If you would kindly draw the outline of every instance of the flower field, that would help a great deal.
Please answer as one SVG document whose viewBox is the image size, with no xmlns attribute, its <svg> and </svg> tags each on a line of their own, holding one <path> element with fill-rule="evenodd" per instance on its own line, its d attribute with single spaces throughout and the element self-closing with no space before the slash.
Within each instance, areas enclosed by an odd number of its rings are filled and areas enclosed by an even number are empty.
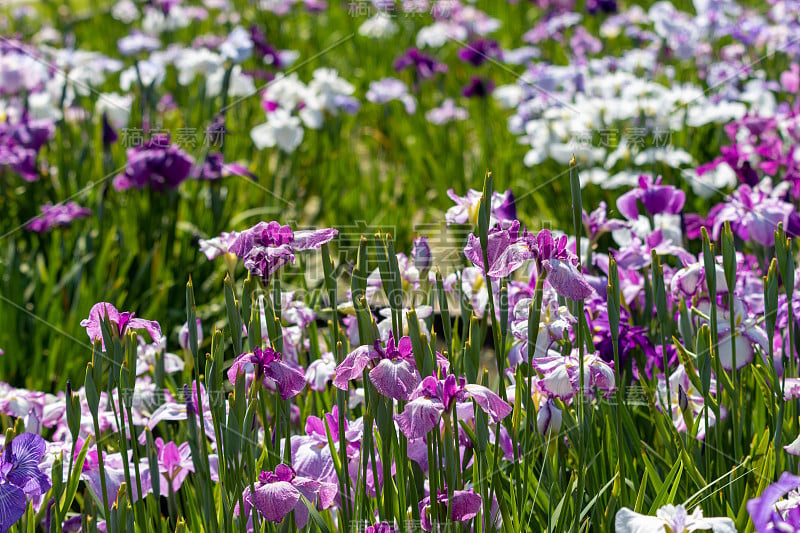
<svg viewBox="0 0 800 533">
<path fill-rule="evenodd" d="M 800 532 L 800 275 L 796 268 L 800 221 L 800 3 L 790 0 L 681 0 L 638 3 L 606 0 L 5 0 L 0 12 L 0 532 L 335 531 L 358 533 L 520 531 L 654 533 Z"/>
</svg>

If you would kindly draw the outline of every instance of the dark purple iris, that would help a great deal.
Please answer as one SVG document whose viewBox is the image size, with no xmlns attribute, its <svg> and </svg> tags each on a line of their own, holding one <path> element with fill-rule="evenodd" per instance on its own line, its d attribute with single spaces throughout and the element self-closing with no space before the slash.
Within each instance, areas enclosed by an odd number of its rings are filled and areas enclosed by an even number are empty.
<svg viewBox="0 0 800 533">
<path fill-rule="evenodd" d="M 638 348 L 644 352 L 647 368 L 641 369 L 650 379 L 652 369 L 655 364 L 659 363 L 656 350 L 648 335 L 648 331 L 646 327 L 630 325 L 628 319 L 620 320 L 620 329 L 618 343 L 620 365 L 624 367 L 632 353 Z M 614 362 L 613 342 L 611 336 L 607 313 L 602 311 L 597 318 L 592 320 L 593 341 L 598 354 L 606 362 Z"/>
<path fill-rule="evenodd" d="M 414 239 L 411 256 L 414 266 L 421 271 L 427 271 L 432 265 L 432 254 L 427 237 L 423 236 Z"/>
<path fill-rule="evenodd" d="M 475 97 L 482 98 L 486 98 L 493 92 L 495 85 L 491 80 L 478 77 L 472 77 L 471 81 L 466 85 L 462 91 L 462 96 L 469 98 Z"/>
<path fill-rule="evenodd" d="M 488 39 L 478 39 L 466 45 L 466 46 L 459 51 L 458 56 L 462 61 L 469 63 L 477 67 L 481 65 L 485 62 L 491 59 L 502 59 L 502 51 L 497 41 Z"/>
<path fill-rule="evenodd" d="M 119 191 L 135 188 L 141 189 L 148 186 L 157 191 L 162 191 L 175 188 L 189 176 L 194 162 L 192 157 L 174 144 L 170 144 L 169 134 L 156 134 L 142 146 L 128 149 L 127 153 L 128 161 L 124 173 L 116 177 L 114 181 L 115 188 Z"/>
<path fill-rule="evenodd" d="M 492 215 L 501 220 L 517 220 L 517 215 L 515 199 L 512 189 L 507 189 L 504 193 L 494 192 L 492 199 Z"/>
<path fill-rule="evenodd" d="M 215 181 L 221 178 L 229 176 L 246 176 L 255 179 L 255 177 L 248 169 L 241 165 L 234 163 L 225 163 L 223 154 L 219 152 L 212 152 L 207 154 L 206 158 L 201 166 L 196 166 L 193 172 L 193 178 L 206 181 Z"/>
<path fill-rule="evenodd" d="M 711 235 L 716 216 L 723 208 L 726 204 L 720 203 L 711 208 L 708 214 L 705 218 L 698 214 L 687 213 L 683 216 L 687 238 L 691 240 L 700 239 L 703 226 L 705 227 L 710 236 Z"/>
<path fill-rule="evenodd" d="M 589 13 L 593 15 L 599 12 L 610 14 L 616 12 L 618 7 L 616 0 L 587 0 L 586 8 Z"/>
<path fill-rule="evenodd" d="M 438 62 L 431 56 L 422 52 L 415 48 L 410 48 L 402 55 L 395 60 L 393 68 L 397 71 L 401 71 L 406 69 L 412 67 L 419 79 L 430 79 L 438 73 L 445 73 L 449 70 L 446 64 Z"/>
<path fill-rule="evenodd" d="M 118 140 L 118 135 L 112 126 L 109 121 L 106 113 L 103 113 L 102 118 L 102 142 L 104 147 L 108 147 L 113 144 Z"/>
<path fill-rule="evenodd" d="M 19 520 L 26 510 L 28 499 L 37 498 L 47 493 L 51 485 L 50 481 L 46 475 L 40 471 L 39 465 L 46 451 L 46 444 L 43 438 L 33 433 L 24 433 L 14 438 L 11 442 L 6 444 L 0 456 L 0 531 L 6 531 Z"/>
<path fill-rule="evenodd" d="M 279 58 L 277 49 L 268 43 L 266 35 L 257 25 L 254 24 L 250 26 L 250 36 L 254 46 L 254 55 L 258 58 L 263 60 L 266 57 L 271 58 L 271 63 L 268 59 L 267 62 L 276 68 L 281 68 L 280 58 Z"/>
</svg>

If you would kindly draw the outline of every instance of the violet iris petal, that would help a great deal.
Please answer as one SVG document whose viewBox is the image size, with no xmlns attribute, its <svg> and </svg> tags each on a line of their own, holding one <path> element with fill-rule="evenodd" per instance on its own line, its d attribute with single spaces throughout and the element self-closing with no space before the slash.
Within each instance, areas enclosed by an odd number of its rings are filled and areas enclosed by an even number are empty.
<svg viewBox="0 0 800 533">
<path fill-rule="evenodd" d="M 364 370 L 372 359 L 379 357 L 378 353 L 371 347 L 367 346 L 360 346 L 348 354 L 342 362 L 336 369 L 336 376 L 333 381 L 333 385 L 339 389 L 346 390 L 350 380 L 361 378 Z"/>
<path fill-rule="evenodd" d="M 784 472 L 776 483 L 774 483 L 765 489 L 760 496 L 749 500 L 746 506 L 748 512 L 755 527 L 757 533 L 762 533 L 775 530 L 772 523 L 776 504 L 790 491 L 800 488 L 800 477 Z"/>
<path fill-rule="evenodd" d="M 133 318 L 133 314 L 128 312 L 120 313 L 112 304 L 105 302 L 99 302 L 92 307 L 88 318 L 81 321 L 80 325 L 85 328 L 89 337 L 91 342 L 99 340 L 103 343 L 103 351 L 105 351 L 105 345 L 103 339 L 101 325 L 107 315 L 109 321 L 117 326 L 120 337 L 129 329 L 136 330 L 146 330 L 154 342 L 160 342 L 163 336 L 158 322 L 144 319 Z"/>
<path fill-rule="evenodd" d="M 398 360 L 382 359 L 375 368 L 372 369 L 369 374 L 371 381 L 381 395 L 398 400 L 407 401 L 413 391 L 419 383 L 420 379 L 418 374 L 413 364 L 406 360 Z"/>
</svg>

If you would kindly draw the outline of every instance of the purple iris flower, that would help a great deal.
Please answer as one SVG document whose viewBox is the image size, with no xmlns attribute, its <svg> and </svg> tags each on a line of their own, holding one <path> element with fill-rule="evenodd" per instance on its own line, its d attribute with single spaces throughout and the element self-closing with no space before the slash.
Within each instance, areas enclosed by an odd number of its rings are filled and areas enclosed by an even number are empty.
<svg viewBox="0 0 800 533">
<path fill-rule="evenodd" d="M 472 77 L 469 83 L 462 89 L 462 95 L 467 98 L 474 98 L 472 97 L 484 98 L 488 97 L 493 91 L 495 86 L 494 82 L 491 80 L 479 77 Z"/>
<path fill-rule="evenodd" d="M 502 59 L 502 51 L 497 41 L 489 39 L 478 39 L 466 45 L 466 46 L 459 51 L 458 56 L 462 61 L 469 63 L 476 67 L 481 65 L 486 61 L 492 59 Z"/>
<path fill-rule="evenodd" d="M 330 449 L 327 438 L 326 424 L 334 444 L 338 446 L 340 435 L 338 415 L 338 407 L 334 405 L 330 413 L 326 413 L 322 419 L 312 415 L 307 418 L 305 427 L 306 435 L 293 435 L 291 439 L 292 465 L 298 475 L 321 481 L 327 481 L 333 483 L 338 483 Z M 359 454 L 363 432 L 363 421 L 359 419 L 350 423 L 346 420 L 343 428 L 347 458 L 354 458 Z"/>
<path fill-rule="evenodd" d="M 674 426 L 678 432 L 686 432 L 688 428 L 683 413 L 691 413 L 693 419 L 697 419 L 704 413 L 705 400 L 702 393 L 694 387 L 686 372 L 684 365 L 680 363 L 670 375 L 670 396 L 667 396 L 667 388 L 665 379 L 663 375 L 658 376 L 657 391 L 657 407 L 662 412 L 668 410 Z M 703 417 L 698 421 L 697 434 L 697 439 L 704 439 L 708 430 L 716 424 L 716 415 L 712 412 L 708 412 L 708 428 Z M 710 391 L 716 391 L 716 378 L 712 374 L 710 385 Z M 720 418 L 723 419 L 728 415 L 725 406 L 720 406 Z"/>
<path fill-rule="evenodd" d="M 437 497 L 438 504 L 449 508 L 450 519 L 456 522 L 462 522 L 470 520 L 476 516 L 480 509 L 482 504 L 482 498 L 471 489 L 467 490 L 458 490 L 453 492 L 451 504 L 446 490 L 439 490 Z M 429 514 L 431 504 L 429 495 L 419 502 L 419 511 L 421 522 L 421 526 L 424 531 L 432 531 L 432 524 Z"/>
<path fill-rule="evenodd" d="M 794 63 L 790 65 L 790 69 L 782 73 L 780 77 L 782 89 L 791 94 L 796 93 L 800 90 L 800 65 Z"/>
<path fill-rule="evenodd" d="M 800 527 L 800 477 L 784 472 L 778 481 L 766 488 L 759 497 L 751 499 L 747 502 L 746 507 L 757 533 L 764 533 L 776 531 L 797 531 Z"/>
<path fill-rule="evenodd" d="M 0 168 L 8 167 L 19 174 L 23 179 L 29 182 L 37 181 L 40 177 L 36 161 L 39 150 L 53 136 L 54 128 L 53 122 L 49 120 L 33 120 L 29 118 L 28 113 L 24 113 L 21 119 L 14 123 L 7 121 L 0 124 Z"/>
<path fill-rule="evenodd" d="M 316 502 L 319 508 L 326 509 L 332 505 L 338 489 L 336 484 L 318 481 L 296 475 L 295 471 L 287 465 L 278 464 L 273 472 L 262 472 L 251 493 L 250 486 L 245 487 L 243 494 L 245 505 L 243 511 L 245 516 L 249 514 L 250 506 L 254 506 L 265 519 L 279 524 L 290 511 L 295 511 L 295 525 L 301 530 L 308 522 L 308 510 L 301 499 L 301 495 L 312 503 Z"/>
<path fill-rule="evenodd" d="M 619 323 L 620 330 L 618 338 L 618 345 L 620 364 L 624 367 L 632 353 L 638 348 L 642 350 L 645 356 L 646 368 L 636 370 L 644 373 L 648 378 L 652 377 L 652 369 L 656 366 L 660 367 L 661 363 L 655 348 L 648 335 L 648 328 L 641 326 L 631 325 L 627 317 L 627 312 L 623 310 L 625 315 Z M 597 317 L 592 320 L 593 342 L 598 354 L 604 361 L 613 362 L 614 358 L 613 344 L 607 312 L 604 308 Z"/>
<path fill-rule="evenodd" d="M 427 236 L 422 236 L 414 239 L 411 257 L 414 267 L 421 271 L 427 271 L 432 265 L 432 255 Z"/>
<path fill-rule="evenodd" d="M 582 26 L 578 26 L 575 30 L 569 42 L 574 55 L 576 58 L 585 59 L 587 55 L 599 53 L 602 49 L 602 42 L 588 31 Z"/>
<path fill-rule="evenodd" d="M 396 71 L 402 71 L 412 66 L 418 79 L 428 79 L 433 77 L 438 73 L 446 73 L 448 69 L 447 65 L 437 61 L 431 56 L 420 51 L 416 48 L 410 48 L 402 55 L 396 59 L 393 66 Z"/>
<path fill-rule="evenodd" d="M 179 344 L 183 350 L 190 350 L 189 341 L 189 326 L 188 322 L 185 322 L 179 331 L 178 338 Z M 203 334 L 201 320 L 200 318 L 196 318 L 196 324 L 197 340 L 198 344 L 202 343 L 203 338 Z"/>
<path fill-rule="evenodd" d="M 244 166 L 234 163 L 225 163 L 222 153 L 218 152 L 212 152 L 207 155 L 202 165 L 196 166 L 192 173 L 193 177 L 198 180 L 213 181 L 224 177 L 233 176 L 246 176 L 255 179 L 255 176 Z"/>
<path fill-rule="evenodd" d="M 288 263 L 295 263 L 295 252 L 316 249 L 335 238 L 338 233 L 336 229 L 328 228 L 320 230 L 306 230 L 293 232 L 289 226 L 282 226 L 276 221 L 262 222 L 249 229 L 237 234 L 236 238 L 227 250 L 243 260 L 245 267 L 254 275 L 265 281 L 281 267 Z"/>
<path fill-rule="evenodd" d="M 369 88 L 365 96 L 368 101 L 377 104 L 384 104 L 394 100 L 400 101 L 408 114 L 414 114 L 417 108 L 417 104 L 416 100 L 409 92 L 407 85 L 401 80 L 394 78 L 384 78 L 379 80 L 370 82 Z"/>
<path fill-rule="evenodd" d="M 0 130 L 0 136 L 7 135 L 18 145 L 24 148 L 38 152 L 47 141 L 51 139 L 54 133 L 54 125 L 51 120 L 43 119 L 31 119 L 26 112 L 20 121 L 14 124 L 4 125 L 3 130 Z"/>
<path fill-rule="evenodd" d="M 594 241 L 600 236 L 605 233 L 627 228 L 629 227 L 629 223 L 623 220 L 607 218 L 607 207 L 605 202 L 601 201 L 596 209 L 590 213 L 583 211 L 582 219 L 590 240 Z"/>
<path fill-rule="evenodd" d="M 172 442 L 164 443 L 161 438 L 156 438 L 155 443 L 156 447 L 160 473 L 160 486 L 165 487 L 171 487 L 175 494 L 179 490 L 183 483 L 189 472 L 194 472 L 194 468 L 189 443 L 185 442 L 179 446 Z"/>
<path fill-rule="evenodd" d="M 563 356 L 554 351 L 551 356 L 535 358 L 532 363 L 534 367 L 543 376 L 539 381 L 539 387 L 550 396 L 556 397 L 565 401 L 572 399 L 579 391 L 579 376 L 580 364 L 576 349 L 571 354 Z M 584 393 L 588 394 L 595 386 L 607 396 L 615 390 L 615 383 L 613 363 L 606 363 L 596 354 L 585 354 L 584 359 Z"/>
<path fill-rule="evenodd" d="M 749 154 L 745 153 L 742 147 L 736 144 L 729 146 L 721 146 L 720 151 L 722 155 L 710 163 L 706 168 L 712 169 L 721 162 L 727 162 L 735 171 L 740 182 L 752 186 L 756 185 L 759 181 L 758 174 L 749 161 Z M 699 174 L 700 168 L 697 169 Z"/>
<path fill-rule="evenodd" d="M 398 533 L 399 529 L 385 521 L 368 526 L 364 529 L 364 533 Z"/>
<path fill-rule="evenodd" d="M 712 207 L 709 211 L 706 218 L 696 213 L 685 213 L 683 217 L 685 228 L 685 232 L 687 239 L 692 240 L 700 239 L 702 235 L 702 228 L 705 227 L 710 236 L 711 234 L 716 214 L 724 208 L 725 204 L 720 203 Z"/>
<path fill-rule="evenodd" d="M 401 431 L 410 439 L 420 438 L 429 433 L 433 428 L 437 427 L 443 414 L 452 412 L 457 402 L 471 399 L 497 423 L 511 413 L 512 409 L 510 405 L 486 387 L 475 384 L 468 384 L 464 378 L 450 374 L 440 380 L 433 376 L 426 377 L 412 393 L 403 413 L 395 415 L 395 419 Z"/>
<path fill-rule="evenodd" d="M 718 334 L 718 355 L 722 368 L 728 371 L 733 370 L 733 342 L 736 347 L 736 369 L 740 369 L 750 363 L 755 353 L 755 346 L 759 346 L 763 352 L 769 347 L 767 334 L 757 323 L 757 317 L 751 313 L 744 303 L 738 296 L 734 296 L 733 315 L 732 320 L 728 309 L 718 309 L 718 318 L 717 322 Z M 700 301 L 696 307 L 706 316 L 710 316 L 710 302 L 705 299 Z M 698 323 L 706 323 L 705 318 L 699 318 Z M 731 321 L 735 327 L 731 330 Z"/>
<path fill-rule="evenodd" d="M 7 531 L 25 512 L 29 498 L 37 498 L 46 493 L 50 489 L 51 483 L 47 476 L 39 470 L 39 465 L 46 451 L 46 443 L 41 436 L 31 433 L 24 433 L 14 438 L 11 442 L 6 444 L 0 456 L 0 531 Z"/>
<path fill-rule="evenodd" d="M 121 453 L 109 453 L 103 452 L 106 488 L 109 499 L 109 506 L 119 505 L 119 489 L 126 479 L 132 479 L 135 474 L 135 468 L 133 464 L 133 452 L 129 449 L 127 461 L 128 472 L 130 477 L 126 476 L 126 464 Z M 102 496 L 102 480 L 99 467 L 99 455 L 95 445 L 89 451 L 86 456 L 81 475 L 81 479 L 87 483 L 91 490 L 100 500 Z M 138 464 L 142 485 L 142 496 L 152 492 L 148 459 L 143 457 Z M 138 501 L 138 492 L 134 481 L 132 493 L 134 501 Z"/>
<path fill-rule="evenodd" d="M 590 14 L 594 15 L 600 12 L 608 14 L 609 13 L 615 13 L 617 10 L 617 4 L 616 0 L 587 0 L 585 7 Z"/>
<path fill-rule="evenodd" d="M 652 252 L 654 251 L 659 255 L 673 255 L 677 257 L 685 264 L 695 261 L 694 257 L 682 247 L 673 244 L 672 240 L 665 238 L 662 229 L 657 229 L 648 235 L 642 240 L 638 236 L 634 236 L 630 242 L 622 249 L 614 254 L 616 260 L 620 269 L 632 269 L 637 270 L 649 266 L 652 260 Z"/>
<path fill-rule="evenodd" d="M 670 281 L 670 289 L 673 295 L 677 295 L 682 294 L 687 300 L 700 293 L 708 293 L 708 287 L 704 264 L 700 262 L 696 262 L 688 265 L 674 273 Z M 716 270 L 716 290 L 717 294 L 729 293 L 724 273 L 723 267 L 718 261 L 715 266 Z"/>
<path fill-rule="evenodd" d="M 639 201 L 643 205 L 646 211 L 651 215 L 666 213 L 671 214 L 680 213 L 685 202 L 685 193 L 681 190 L 669 185 L 661 185 L 662 178 L 659 176 L 654 182 L 651 176 L 641 175 L 639 179 L 639 187 L 628 191 L 618 198 L 617 206 L 621 214 L 630 220 L 637 220 L 639 216 Z"/>
<path fill-rule="evenodd" d="M 790 235 L 800 235 L 800 216 L 796 212 L 794 206 L 779 197 L 780 190 L 773 190 L 768 177 L 761 184 L 752 188 L 746 184 L 740 185 L 738 189 L 731 194 L 728 201 L 724 203 L 722 208 L 715 214 L 712 231 L 713 238 L 718 239 L 725 221 L 729 221 L 732 229 L 736 235 L 745 240 L 752 240 L 766 247 L 774 246 L 774 232 L 777 228 L 778 223 L 782 223 Z"/>
<path fill-rule="evenodd" d="M 533 357 L 546 356 L 551 345 L 562 340 L 569 334 L 573 327 L 577 323 L 577 319 L 571 314 L 566 306 L 559 306 L 555 291 L 548 286 L 543 295 L 542 310 L 539 323 L 539 330 L 535 340 L 536 344 Z M 509 354 L 509 363 L 511 368 L 523 360 L 527 360 L 529 309 L 532 301 L 530 297 L 523 297 L 514 305 L 511 322 L 511 330 L 513 335 L 521 341 L 519 353 L 515 352 Z"/>
<path fill-rule="evenodd" d="M 469 234 L 467 243 L 464 249 L 465 256 L 476 266 L 483 269 L 489 277 L 496 278 L 506 277 L 523 265 L 525 261 L 534 257 L 534 251 L 531 246 L 531 240 L 525 231 L 521 236 L 519 231 L 520 225 L 516 220 L 508 224 L 499 224 L 489 230 L 486 251 L 488 265 L 485 266 L 480 239 L 473 234 Z"/>
<path fill-rule="evenodd" d="M 211 405 L 211 400 L 204 386 L 193 381 L 191 389 L 185 385 L 182 398 L 174 399 L 165 390 L 163 402 L 150 416 L 145 426 L 152 431 L 161 421 L 179 421 L 188 419 L 189 414 L 194 414 L 202 425 L 206 435 L 212 441 L 212 446 L 216 446 L 213 420 L 210 410 L 205 407 Z M 196 407 L 201 399 L 204 407 L 202 421 Z M 145 433 L 141 432 L 139 438 L 140 444 L 145 445 Z M 219 401 L 218 395 L 213 401 Z M 109 418 L 113 417 L 113 413 L 109 413 Z M 112 425 L 111 420 L 108 427 Z"/>
<path fill-rule="evenodd" d="M 115 143 L 118 139 L 118 135 L 111 124 L 105 111 L 102 115 L 102 142 L 104 147 L 108 147 Z"/>
<path fill-rule="evenodd" d="M 116 177 L 114 181 L 114 187 L 119 191 L 135 188 L 141 189 L 148 186 L 157 191 L 163 191 L 167 189 L 174 189 L 189 177 L 194 161 L 192 157 L 175 144 L 170 144 L 169 134 L 157 134 L 144 144 L 127 150 L 128 161 L 124 173 Z"/>
<path fill-rule="evenodd" d="M 209 239 L 200 239 L 198 242 L 200 250 L 210 261 L 221 255 L 229 253 L 229 248 L 236 240 L 238 236 L 238 232 L 222 232 L 220 236 Z"/>
<path fill-rule="evenodd" d="M 442 125 L 454 121 L 461 121 L 465 120 L 470 116 L 467 110 L 461 107 L 457 106 L 452 98 L 448 98 L 438 107 L 433 108 L 426 112 L 425 116 L 428 121 L 435 125 Z"/>
<path fill-rule="evenodd" d="M 281 360 L 281 354 L 268 347 L 263 350 L 256 346 L 253 352 L 244 353 L 237 357 L 233 362 L 227 373 L 228 379 L 234 384 L 238 373 L 246 373 L 252 370 L 255 371 L 255 379 L 265 384 L 271 382 L 275 384 L 282 399 L 286 400 L 297 395 L 304 389 L 306 384 L 304 374 L 295 368 L 289 366 Z"/>
<path fill-rule="evenodd" d="M 257 59 L 261 59 L 263 63 L 268 64 L 279 70 L 284 66 L 282 62 L 281 55 L 278 49 L 268 43 L 266 35 L 256 24 L 250 25 L 250 37 L 253 43 L 254 53 Z"/>
<path fill-rule="evenodd" d="M 536 259 L 538 273 L 546 270 L 548 282 L 559 294 L 577 301 L 593 295 L 595 291 L 577 267 L 579 262 L 577 256 L 567 249 L 568 236 L 563 235 L 557 240 L 553 239 L 551 232 L 546 229 L 542 230 L 535 236 L 524 231 L 520 234 L 518 221 L 514 221 L 510 224 L 506 223 L 496 226 L 489 231 L 487 245 L 487 256 L 488 264 L 485 269 L 488 276 L 495 278 L 506 277 L 519 268 L 529 259 Z M 484 268 L 483 254 L 479 238 L 470 233 L 464 250 L 465 256 L 478 267 Z"/>
<path fill-rule="evenodd" d="M 476 225 L 482 196 L 482 192 L 474 189 L 468 190 L 466 195 L 462 197 L 455 194 L 454 190 L 450 189 L 446 194 L 457 204 L 447 210 L 445 216 L 447 224 L 471 224 Z M 490 228 L 499 222 L 507 221 L 511 222 L 517 219 L 515 200 L 512 190 L 508 189 L 503 194 L 496 191 L 492 194 L 491 207 Z"/>
<path fill-rule="evenodd" d="M 104 302 L 99 302 L 92 307 L 88 318 L 81 321 L 80 326 L 85 327 L 91 342 L 95 342 L 99 339 L 103 344 L 103 351 L 105 351 L 105 347 L 103 339 L 101 326 L 106 316 L 112 324 L 116 325 L 120 338 L 129 330 L 146 330 L 154 342 L 160 342 L 163 336 L 159 322 L 137 318 L 134 318 L 134 313 L 126 312 L 119 312 L 112 304 Z"/>
<path fill-rule="evenodd" d="M 495 217 L 499 220 L 517 220 L 517 213 L 515 199 L 512 189 L 507 189 L 504 193 L 496 192 L 493 193 L 491 202 L 492 216 Z"/>
<path fill-rule="evenodd" d="M 563 235 L 555 241 L 549 229 L 542 229 L 536 236 L 535 248 L 538 271 L 542 273 L 542 267 L 547 273 L 547 282 L 555 289 L 558 294 L 574 300 L 585 299 L 592 295 L 595 291 L 577 267 L 579 262 L 578 257 L 567 248 L 568 237 Z"/>
<path fill-rule="evenodd" d="M 48 203 L 40 207 L 42 215 L 31 220 L 26 227 L 30 230 L 39 233 L 46 233 L 57 227 L 62 227 L 70 225 L 73 221 L 90 216 L 92 212 L 91 210 L 83 207 L 74 202 L 69 202 L 52 205 Z"/>
<path fill-rule="evenodd" d="M 40 176 L 37 166 L 36 159 L 37 155 L 35 151 L 20 146 L 10 145 L 4 145 L 0 142 L 0 168 L 7 167 L 20 175 L 25 181 L 34 182 L 38 180 Z"/>
<path fill-rule="evenodd" d="M 557 435 L 561 428 L 563 420 L 563 414 L 552 399 L 543 397 L 537 413 L 537 428 L 541 436 Z"/>
<path fill-rule="evenodd" d="M 361 378 L 364 370 L 372 363 L 373 367 L 369 373 L 370 380 L 381 395 L 403 401 L 407 401 L 420 383 L 420 377 L 414 359 L 411 341 L 409 337 L 402 337 L 395 346 L 394 338 L 391 334 L 384 350 L 379 340 L 375 342 L 373 346 L 360 346 L 351 352 L 336 369 L 336 376 L 333 381 L 334 386 L 343 390 L 347 390 L 349 381 Z"/>
</svg>

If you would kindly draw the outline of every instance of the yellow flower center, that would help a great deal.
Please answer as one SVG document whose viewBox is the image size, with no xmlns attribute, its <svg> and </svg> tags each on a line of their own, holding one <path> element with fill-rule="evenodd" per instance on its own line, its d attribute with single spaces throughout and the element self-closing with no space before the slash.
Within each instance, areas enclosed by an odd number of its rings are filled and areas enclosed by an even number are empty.
<svg viewBox="0 0 800 533">
<path fill-rule="evenodd" d="M 485 286 L 485 281 L 482 275 L 478 274 L 476 277 L 475 281 L 473 282 L 472 289 L 473 293 L 476 293 Z"/>
</svg>

